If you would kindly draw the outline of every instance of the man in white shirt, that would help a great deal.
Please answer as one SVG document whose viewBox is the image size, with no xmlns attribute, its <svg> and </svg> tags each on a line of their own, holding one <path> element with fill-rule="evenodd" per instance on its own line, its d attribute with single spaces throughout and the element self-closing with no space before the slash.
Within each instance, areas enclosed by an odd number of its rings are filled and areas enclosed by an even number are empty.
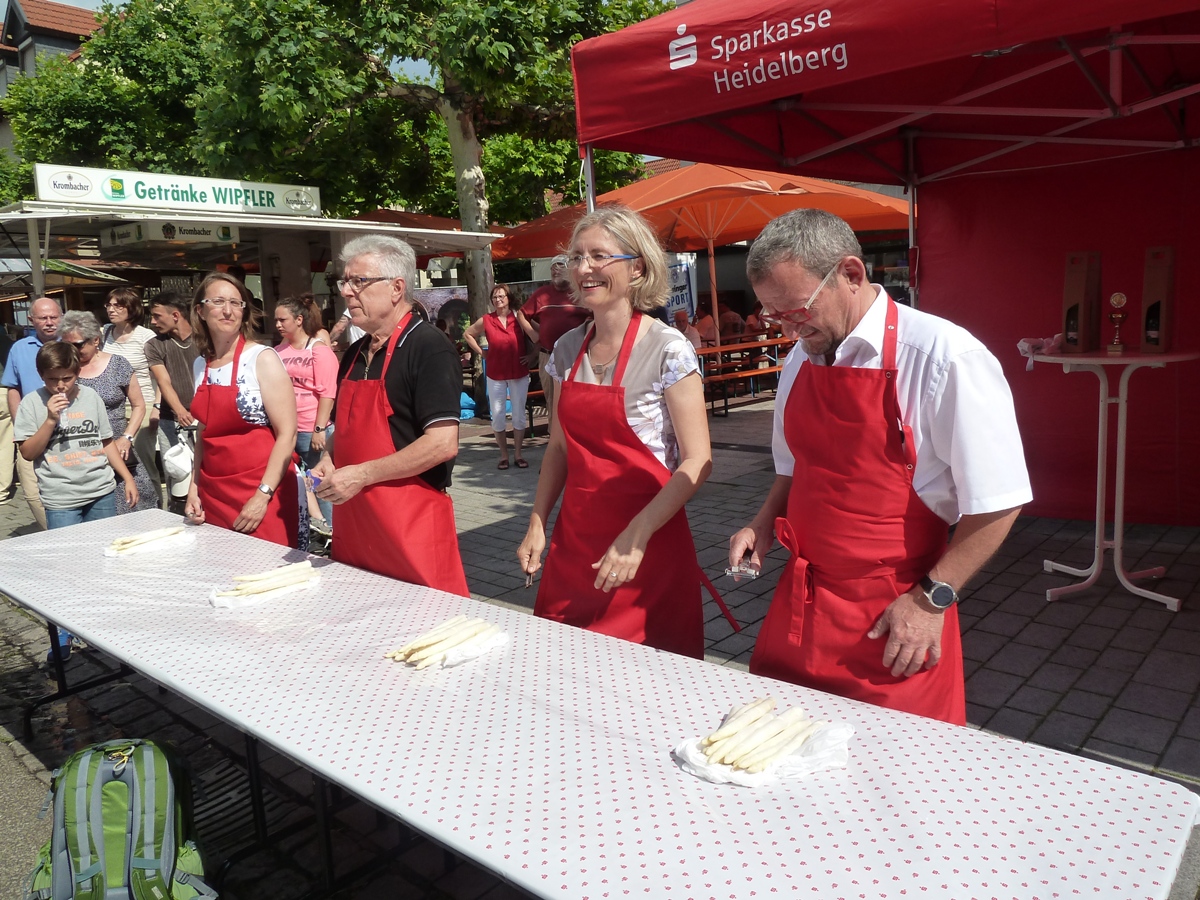
<svg viewBox="0 0 1200 900">
<path fill-rule="evenodd" d="M 792 553 L 757 641 L 750 671 L 886 706 L 962 724 L 966 722 L 961 647 L 956 610 L 957 593 L 999 547 L 1031 493 L 1010 391 L 996 359 L 980 342 L 954 323 L 895 304 L 881 287 L 869 282 L 857 239 L 845 221 L 819 210 L 796 210 L 770 223 L 749 252 L 747 270 L 768 322 L 799 341 L 784 363 L 777 395 L 773 441 L 777 478 L 755 520 L 730 539 L 730 562 L 759 568 L 776 535 Z M 947 545 L 949 525 L 957 526 Z"/>
<path fill-rule="evenodd" d="M 701 338 L 699 333 L 695 327 L 690 324 L 686 310 L 680 309 L 674 313 L 673 319 L 675 328 L 683 334 L 689 341 L 695 349 L 701 348 Z"/>
</svg>

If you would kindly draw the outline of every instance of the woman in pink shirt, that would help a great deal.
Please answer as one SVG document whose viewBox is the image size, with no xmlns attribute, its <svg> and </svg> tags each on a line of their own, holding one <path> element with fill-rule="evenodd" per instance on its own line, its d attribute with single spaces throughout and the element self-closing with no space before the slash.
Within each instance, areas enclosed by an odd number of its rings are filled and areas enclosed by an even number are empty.
<svg viewBox="0 0 1200 900">
<path fill-rule="evenodd" d="M 275 326 L 283 340 L 276 349 L 292 382 L 297 405 L 297 430 L 296 451 L 306 468 L 312 468 L 320 459 L 325 447 L 327 430 L 330 425 L 337 384 L 338 360 L 329 346 L 317 339 L 322 327 L 320 313 L 310 293 L 281 300 L 275 307 Z M 332 513 L 331 503 L 317 500 L 322 522 L 314 519 L 312 526 L 318 532 L 327 533 Z"/>
</svg>

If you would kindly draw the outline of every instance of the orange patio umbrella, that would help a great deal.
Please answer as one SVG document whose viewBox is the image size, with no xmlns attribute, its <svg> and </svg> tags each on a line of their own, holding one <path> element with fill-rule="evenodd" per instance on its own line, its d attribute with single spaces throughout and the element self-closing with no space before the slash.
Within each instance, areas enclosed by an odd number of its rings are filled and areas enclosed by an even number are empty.
<svg viewBox="0 0 1200 900">
<path fill-rule="evenodd" d="M 820 208 L 844 218 L 855 231 L 907 230 L 909 205 L 907 201 L 828 181 L 736 167 L 700 163 L 648 178 L 597 197 L 597 206 L 621 203 L 642 214 L 653 227 L 665 249 L 673 251 L 707 250 L 714 317 L 718 317 L 714 247 L 755 238 L 771 219 L 796 208 Z M 583 203 L 521 225 L 493 245 L 493 259 L 521 259 L 553 256 L 564 248 L 578 219 L 586 212 Z"/>
</svg>

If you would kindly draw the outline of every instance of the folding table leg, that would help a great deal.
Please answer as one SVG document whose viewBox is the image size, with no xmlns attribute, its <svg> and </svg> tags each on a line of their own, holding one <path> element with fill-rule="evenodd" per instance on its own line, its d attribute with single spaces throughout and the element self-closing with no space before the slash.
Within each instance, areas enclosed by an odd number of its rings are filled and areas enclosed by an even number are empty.
<svg viewBox="0 0 1200 900">
<path fill-rule="evenodd" d="M 83 681 L 73 686 L 68 685 L 64 663 L 57 653 L 53 653 L 51 658 L 58 690 L 53 693 L 35 699 L 25 706 L 23 717 L 23 733 L 25 741 L 31 740 L 34 735 L 32 721 L 33 713 L 40 706 L 57 701 L 89 689 L 125 678 L 134 673 L 131 668 L 122 663 L 116 672 Z M 55 623 L 46 623 L 52 648 L 59 647 L 59 631 Z"/>
</svg>

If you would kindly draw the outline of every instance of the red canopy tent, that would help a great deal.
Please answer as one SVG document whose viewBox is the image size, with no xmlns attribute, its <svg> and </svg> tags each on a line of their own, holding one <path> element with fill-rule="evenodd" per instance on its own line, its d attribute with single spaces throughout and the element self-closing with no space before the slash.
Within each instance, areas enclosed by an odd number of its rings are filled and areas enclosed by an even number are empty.
<svg viewBox="0 0 1200 900">
<path fill-rule="evenodd" d="M 1175 348 L 1200 346 L 1200 308 L 1183 296 L 1185 247 L 1200 242 L 1192 207 L 1200 195 L 1200 174 L 1186 150 L 1196 148 L 1200 107 L 1200 3 L 1195 0 L 1062 0 L 1057 4 L 1020 0 L 894 0 L 886 5 L 840 0 L 808 5 L 783 0 L 699 1 L 615 33 L 580 43 L 573 52 L 580 142 L 585 145 L 853 180 L 909 184 L 921 204 L 921 307 L 961 322 L 989 345 L 1004 364 L 1014 391 L 1037 499 L 1031 513 L 1089 518 L 1093 489 L 1095 382 L 1045 366 L 1026 376 L 1013 348 L 1021 337 L 1043 337 L 1059 332 L 1065 253 L 1089 249 L 1102 253 L 1102 294 L 1123 290 L 1137 307 L 1147 246 L 1177 247 Z M 1195 392 L 1196 363 L 1138 374 L 1131 409 L 1127 512 L 1136 521 L 1200 523 L 1200 483 L 1190 471 L 1200 456 L 1200 392 Z"/>
</svg>

